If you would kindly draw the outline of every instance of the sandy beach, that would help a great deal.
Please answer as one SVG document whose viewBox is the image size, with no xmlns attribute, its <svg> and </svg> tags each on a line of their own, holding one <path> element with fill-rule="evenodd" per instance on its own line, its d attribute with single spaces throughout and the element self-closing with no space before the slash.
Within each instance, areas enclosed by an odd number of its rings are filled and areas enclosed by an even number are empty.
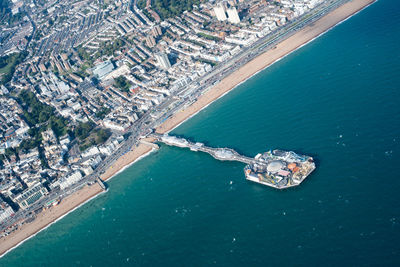
<svg viewBox="0 0 400 267">
<path fill-rule="evenodd" d="M 333 27 L 337 24 L 376 0 L 354 0 L 343 5 L 320 19 L 311 25 L 303 29 L 277 45 L 275 49 L 265 52 L 222 80 L 215 86 L 198 98 L 196 102 L 182 111 L 172 116 L 156 129 L 157 132 L 162 133 L 168 132 L 189 118 L 208 105 L 234 88 L 240 83 L 246 80 L 259 71 L 267 67 L 286 55 Z M 34 235 L 42 229 L 48 226 L 72 210 L 78 207 L 98 194 L 103 191 L 97 183 L 91 186 L 86 186 L 81 190 L 73 194 L 62 200 L 60 204 L 38 214 L 35 221 L 23 225 L 17 230 L 8 236 L 0 239 L 0 255 L 2 255 L 28 238 Z M 152 147 L 144 144 L 140 144 L 117 160 L 101 177 L 105 181 L 109 179 L 144 155 L 152 151 Z"/>
<path fill-rule="evenodd" d="M 58 219 L 65 215 L 72 210 L 78 207 L 95 196 L 102 192 L 100 185 L 96 183 L 91 186 L 86 186 L 80 190 L 69 196 L 64 199 L 59 205 L 51 207 L 48 209 L 38 214 L 36 218 L 33 222 L 22 225 L 21 227 L 9 235 L 0 239 L 0 253 L 2 254 L 6 252 L 10 249 L 32 236 L 44 228 L 55 222 Z"/>
<path fill-rule="evenodd" d="M 102 174 L 100 178 L 104 181 L 106 181 L 122 170 L 122 169 L 131 164 L 135 161 L 140 157 L 152 151 L 152 147 L 148 145 L 142 144 L 140 144 L 136 147 L 135 147 L 117 160 L 110 168 L 106 170 L 104 174 Z"/>
</svg>

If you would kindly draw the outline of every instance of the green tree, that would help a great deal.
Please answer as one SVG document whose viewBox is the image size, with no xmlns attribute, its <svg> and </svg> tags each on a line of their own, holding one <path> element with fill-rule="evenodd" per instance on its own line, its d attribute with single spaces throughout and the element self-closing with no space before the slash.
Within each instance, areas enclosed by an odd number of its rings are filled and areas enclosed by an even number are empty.
<svg viewBox="0 0 400 267">
<path fill-rule="evenodd" d="M 90 134 L 94 127 L 94 123 L 90 121 L 82 123 L 81 123 L 75 128 L 74 133 L 75 137 L 76 137 L 82 141 L 87 138 Z"/>
<path fill-rule="evenodd" d="M 100 129 L 97 133 L 96 139 L 95 140 L 96 144 L 102 144 L 107 141 L 110 136 L 111 136 L 111 132 L 107 129 Z"/>
<path fill-rule="evenodd" d="M 114 79 L 115 84 L 114 82 L 115 87 L 119 88 L 121 91 L 129 93 L 129 90 L 132 84 L 132 83 L 123 76 L 120 76 Z"/>
<path fill-rule="evenodd" d="M 111 110 L 109 108 L 103 107 L 96 113 L 96 117 L 98 117 L 100 119 L 104 119 L 105 116 L 109 113 L 110 113 Z"/>
<path fill-rule="evenodd" d="M 184 12 L 185 10 L 191 11 L 193 7 L 193 5 L 198 5 L 200 4 L 200 0 L 153 0 L 152 3 L 152 8 L 155 12 L 159 14 L 162 19 L 166 19 L 166 18 L 178 16 Z M 140 9 L 144 9 L 146 5 L 146 0 L 138 0 L 137 5 Z"/>
</svg>

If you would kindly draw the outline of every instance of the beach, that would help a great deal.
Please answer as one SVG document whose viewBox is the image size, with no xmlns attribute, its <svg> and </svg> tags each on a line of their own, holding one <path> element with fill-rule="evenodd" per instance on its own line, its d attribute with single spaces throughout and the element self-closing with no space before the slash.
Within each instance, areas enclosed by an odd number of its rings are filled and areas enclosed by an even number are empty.
<svg viewBox="0 0 400 267">
<path fill-rule="evenodd" d="M 256 73 L 272 64 L 281 58 L 295 50 L 328 30 L 366 6 L 374 2 L 374 0 L 353 0 L 326 15 L 311 25 L 303 29 L 277 45 L 275 49 L 267 51 L 222 80 L 215 86 L 198 98 L 196 102 L 182 111 L 172 116 L 156 129 L 157 132 L 162 133 L 168 132 L 189 118 L 214 101 L 219 98 Z M 91 186 L 86 186 L 81 190 L 62 200 L 60 204 L 40 213 L 35 221 L 25 224 L 16 231 L 4 238 L 0 239 L 0 254 L 3 254 L 35 234 L 42 229 L 48 226 L 97 195 L 102 191 L 99 185 L 95 184 Z M 107 170 L 101 177 L 103 180 L 107 180 L 114 176 L 128 166 L 154 149 L 148 145 L 141 144 L 134 148 L 116 161 L 114 165 Z"/>
<path fill-rule="evenodd" d="M 151 146 L 140 143 L 138 146 L 129 151 L 117 160 L 111 167 L 106 170 L 104 174 L 102 174 L 100 178 L 104 181 L 106 181 L 110 179 L 125 168 L 127 167 L 146 154 L 151 152 L 153 148 Z"/>
<path fill-rule="evenodd" d="M 60 219 L 68 213 L 77 208 L 91 199 L 96 196 L 103 191 L 98 183 L 96 183 L 90 186 L 86 186 L 80 190 L 72 194 L 61 201 L 59 205 L 53 206 L 42 212 L 38 214 L 36 218 L 33 222 L 24 224 L 15 231 L 9 235 L 0 239 L 0 252 L 2 255 L 25 240 L 33 236 L 41 230 L 49 226 L 53 223 Z"/>
</svg>

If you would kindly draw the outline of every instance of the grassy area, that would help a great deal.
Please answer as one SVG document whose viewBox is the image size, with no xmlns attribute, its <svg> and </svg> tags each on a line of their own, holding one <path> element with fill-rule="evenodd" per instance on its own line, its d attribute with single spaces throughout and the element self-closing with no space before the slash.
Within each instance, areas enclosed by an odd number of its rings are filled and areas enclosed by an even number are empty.
<svg viewBox="0 0 400 267">
<path fill-rule="evenodd" d="M 42 132 L 48 129 L 52 129 L 57 137 L 62 136 L 68 132 L 68 121 L 64 118 L 56 114 L 54 108 L 39 101 L 31 91 L 24 90 L 16 97 L 23 110 L 23 116 L 25 120 L 31 127 L 28 132 L 31 138 L 24 139 L 16 150 L 16 155 L 21 151 L 27 151 L 33 148 L 39 148 L 39 155 L 43 167 L 48 167 L 41 145 L 42 141 Z"/>
<path fill-rule="evenodd" d="M 0 75 L 1 77 L 0 84 L 4 84 L 8 83 L 11 79 L 15 71 L 16 66 L 22 62 L 24 60 L 28 53 L 26 52 L 22 52 L 20 53 L 16 53 L 10 54 L 0 58 Z"/>
<path fill-rule="evenodd" d="M 28 124 L 33 128 L 30 129 L 36 129 L 38 133 L 50 127 L 58 137 L 66 134 L 68 130 L 68 121 L 64 118 L 56 114 L 54 108 L 50 106 L 39 101 L 31 91 L 25 90 L 18 95 L 17 100 L 21 105 L 24 111 L 23 115 Z"/>
<path fill-rule="evenodd" d="M 192 43 L 199 46 L 203 48 L 206 48 L 206 45 L 202 43 L 195 40 L 188 39 L 184 39 L 184 41 L 191 43 Z"/>
<path fill-rule="evenodd" d="M 204 59 L 202 58 L 197 59 L 201 62 L 209 64 L 214 67 L 216 64 L 217 66 L 217 62 L 209 60 Z"/>
<path fill-rule="evenodd" d="M 115 83 L 114 82 L 115 87 L 119 89 L 123 92 L 129 93 L 129 90 L 132 85 L 132 83 L 123 76 L 120 76 L 114 79 Z"/>
<path fill-rule="evenodd" d="M 94 145 L 98 145 L 102 144 L 107 141 L 110 136 L 111 136 L 111 132 L 108 129 L 96 128 L 93 122 L 90 121 L 85 123 L 81 123 L 75 128 L 74 133 L 77 138 L 79 142 L 79 151 L 83 151 L 90 147 Z"/>
<path fill-rule="evenodd" d="M 86 63 L 90 65 L 88 66 L 93 66 L 93 62 L 97 59 L 103 56 L 109 56 L 114 55 L 115 52 L 120 50 L 126 43 L 125 42 L 122 38 L 121 38 L 111 41 L 107 41 L 100 44 L 100 46 L 94 54 L 91 54 L 87 51 L 90 51 L 82 46 L 78 47 L 77 52 L 82 61 L 86 61 Z"/>
<path fill-rule="evenodd" d="M 154 22 L 155 20 L 153 16 L 145 9 L 142 10 L 142 11 L 145 16 L 151 21 Z"/>
<path fill-rule="evenodd" d="M 97 112 L 95 113 L 97 114 L 95 114 L 97 118 L 102 119 L 104 119 L 106 115 L 110 113 L 111 111 L 111 109 L 104 107 L 103 107 Z"/>
<path fill-rule="evenodd" d="M 14 15 L 12 14 L 11 9 L 12 5 L 11 0 L 0 0 L 0 25 L 4 25 L 6 24 L 10 25 L 20 21 L 25 16 L 25 12 L 23 11 L 20 12 Z"/>
<path fill-rule="evenodd" d="M 65 135 L 68 132 L 72 137 L 76 137 L 78 141 L 80 150 L 83 151 L 93 145 L 99 145 L 104 143 L 111 136 L 111 132 L 107 129 L 98 128 L 92 121 L 78 124 L 73 131 L 69 131 L 69 125 L 68 120 L 56 114 L 54 108 L 39 101 L 31 91 L 23 90 L 17 97 L 18 102 L 21 104 L 24 112 L 23 114 L 24 118 L 31 127 L 28 132 L 31 138 L 24 140 L 21 144 L 18 150 L 28 150 L 32 148 L 39 147 L 42 141 L 42 137 L 41 133 L 47 129 L 51 128 L 58 137 Z M 96 115 L 103 118 L 110 110 L 106 108 L 102 108 Z"/>
<path fill-rule="evenodd" d="M 191 11 L 193 7 L 193 5 L 199 5 L 201 1 L 202 0 L 178 0 L 180 1 L 172 0 L 153 0 L 151 1 L 152 5 L 151 8 L 162 18 L 160 19 L 165 19 L 171 17 L 179 16 L 181 14 L 186 10 Z M 138 0 L 137 5 L 140 9 L 144 9 L 146 5 L 146 0 Z"/>
<path fill-rule="evenodd" d="M 210 35 L 200 32 L 197 34 L 199 37 L 202 37 L 206 39 L 215 41 L 217 42 L 221 40 L 221 39 L 215 36 Z"/>
</svg>

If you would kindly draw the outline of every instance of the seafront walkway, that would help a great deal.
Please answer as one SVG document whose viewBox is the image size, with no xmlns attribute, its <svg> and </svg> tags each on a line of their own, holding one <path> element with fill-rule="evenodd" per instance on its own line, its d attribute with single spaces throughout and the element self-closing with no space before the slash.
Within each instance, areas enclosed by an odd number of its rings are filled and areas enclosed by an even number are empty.
<svg viewBox="0 0 400 267">
<path fill-rule="evenodd" d="M 255 159 L 240 154 L 234 150 L 230 148 L 215 148 L 206 146 L 202 143 L 197 142 L 195 143 L 184 138 L 177 137 L 168 135 L 164 135 L 157 133 L 152 133 L 148 136 L 155 138 L 159 142 L 161 142 L 171 146 L 175 146 L 184 148 L 188 148 L 193 151 L 199 151 L 210 154 L 213 157 L 218 160 L 225 161 L 238 161 L 246 164 L 250 164 L 255 163 Z"/>
</svg>

